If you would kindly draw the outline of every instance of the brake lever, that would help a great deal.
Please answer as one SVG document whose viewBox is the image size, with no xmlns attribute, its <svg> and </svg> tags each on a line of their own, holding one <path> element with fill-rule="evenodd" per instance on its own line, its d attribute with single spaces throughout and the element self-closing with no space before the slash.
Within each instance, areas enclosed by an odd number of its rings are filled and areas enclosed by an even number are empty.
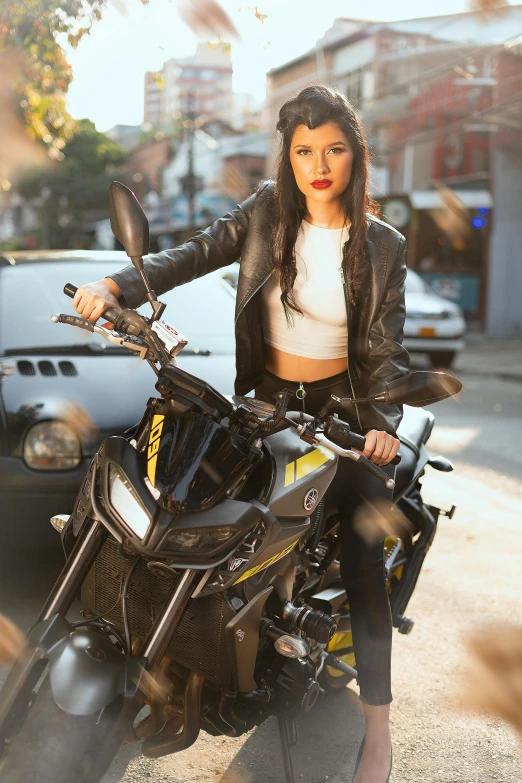
<svg viewBox="0 0 522 783">
<path fill-rule="evenodd" d="M 395 481 L 384 471 L 377 465 L 369 460 L 364 455 L 349 449 L 344 449 L 326 438 L 323 433 L 316 433 L 313 437 L 314 445 L 321 445 L 340 456 L 350 459 L 355 462 L 359 463 L 369 472 L 384 483 L 387 488 L 391 490 L 395 489 Z"/>
<path fill-rule="evenodd" d="M 62 323 L 86 330 L 90 332 L 99 334 L 110 343 L 118 346 L 127 348 L 137 354 L 141 360 L 147 358 L 148 347 L 139 343 L 133 342 L 120 333 L 115 331 L 109 330 L 90 321 L 77 316 L 73 316 L 66 314 L 52 314 L 50 320 L 54 323 Z"/>
<path fill-rule="evenodd" d="M 114 345 L 125 348 L 134 352 L 141 359 L 145 359 L 148 352 L 148 346 L 130 340 L 120 333 L 113 330 L 109 330 L 102 326 L 95 324 L 94 327 L 93 332 L 101 335 L 108 342 Z"/>
</svg>

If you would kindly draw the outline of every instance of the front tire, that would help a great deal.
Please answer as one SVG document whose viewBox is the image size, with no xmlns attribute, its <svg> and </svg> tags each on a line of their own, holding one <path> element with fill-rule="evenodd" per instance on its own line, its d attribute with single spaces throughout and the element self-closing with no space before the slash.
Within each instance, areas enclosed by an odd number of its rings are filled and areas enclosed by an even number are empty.
<svg viewBox="0 0 522 783">
<path fill-rule="evenodd" d="M 0 762 L 0 783 L 27 783 L 34 780 L 40 783 L 99 783 L 112 762 L 131 727 L 139 707 L 132 707 L 121 698 L 117 699 L 100 713 L 88 716 L 72 716 L 64 712 L 55 704 L 47 677 L 40 689 L 33 705 L 21 729 L 8 744 L 6 755 Z"/>
<path fill-rule="evenodd" d="M 428 354 L 431 365 L 435 368 L 449 368 L 453 363 L 456 355 L 456 351 L 433 351 Z"/>
</svg>

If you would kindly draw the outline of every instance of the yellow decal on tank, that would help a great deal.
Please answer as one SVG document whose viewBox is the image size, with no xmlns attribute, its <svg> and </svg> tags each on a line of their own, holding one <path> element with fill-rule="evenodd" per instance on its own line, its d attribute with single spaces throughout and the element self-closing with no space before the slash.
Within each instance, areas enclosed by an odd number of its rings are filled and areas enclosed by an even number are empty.
<svg viewBox="0 0 522 783">
<path fill-rule="evenodd" d="M 288 486 L 295 482 L 295 462 L 291 462 L 286 465 L 284 487 Z"/>
<path fill-rule="evenodd" d="M 295 460 L 297 461 L 286 464 L 284 487 L 288 486 L 306 476 L 330 460 L 334 459 L 335 454 L 320 446 Z"/>
<path fill-rule="evenodd" d="M 281 552 L 272 557 L 266 561 L 253 568 L 246 571 L 238 578 L 234 584 L 238 584 L 238 583 L 247 579 L 265 569 L 272 564 L 283 557 L 291 551 L 295 547 L 298 542 L 298 539 L 290 545 Z"/>
<path fill-rule="evenodd" d="M 160 440 L 165 418 L 163 415 L 154 415 L 149 436 L 147 458 L 147 473 L 149 480 L 154 487 L 155 483 L 155 479 L 157 462 L 157 453 L 159 448 Z"/>
</svg>

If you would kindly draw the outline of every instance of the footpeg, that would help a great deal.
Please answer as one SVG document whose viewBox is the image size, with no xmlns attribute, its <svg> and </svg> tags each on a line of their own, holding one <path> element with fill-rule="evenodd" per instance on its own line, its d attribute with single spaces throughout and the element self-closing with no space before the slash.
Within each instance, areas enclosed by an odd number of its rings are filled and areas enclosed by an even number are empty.
<svg viewBox="0 0 522 783">
<path fill-rule="evenodd" d="M 405 616 L 400 615 L 395 617 L 393 622 L 393 626 L 396 627 L 401 634 L 408 635 L 413 629 L 414 625 L 414 621 L 410 618 Z"/>
<path fill-rule="evenodd" d="M 443 510 L 441 509 L 439 513 L 440 513 L 440 515 L 448 517 L 449 520 L 453 519 L 454 514 L 456 510 L 456 505 L 452 505 L 451 509 L 449 511 Z"/>
<path fill-rule="evenodd" d="M 352 676 L 353 678 L 358 679 L 358 675 L 357 670 L 342 661 L 331 653 L 322 652 L 321 656 L 324 660 L 324 664 L 331 667 L 336 669 L 344 673 Z"/>
</svg>

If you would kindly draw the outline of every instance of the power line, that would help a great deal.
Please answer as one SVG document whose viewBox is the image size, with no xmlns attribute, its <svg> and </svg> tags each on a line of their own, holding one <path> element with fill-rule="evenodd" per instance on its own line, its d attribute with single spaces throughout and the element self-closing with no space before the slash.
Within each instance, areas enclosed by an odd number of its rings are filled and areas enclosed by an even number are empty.
<svg viewBox="0 0 522 783">
<path fill-rule="evenodd" d="M 471 113 L 455 121 L 440 128 L 421 132 L 417 134 L 398 141 L 379 153 L 381 155 L 387 155 L 404 148 L 405 145 L 422 143 L 452 132 L 473 119 L 474 120 L 484 117 L 493 112 L 518 105 L 520 101 L 515 101 L 518 97 L 522 102 L 522 90 L 511 95 L 502 102 L 497 104 L 493 104 L 489 107 L 480 111 Z"/>
</svg>

